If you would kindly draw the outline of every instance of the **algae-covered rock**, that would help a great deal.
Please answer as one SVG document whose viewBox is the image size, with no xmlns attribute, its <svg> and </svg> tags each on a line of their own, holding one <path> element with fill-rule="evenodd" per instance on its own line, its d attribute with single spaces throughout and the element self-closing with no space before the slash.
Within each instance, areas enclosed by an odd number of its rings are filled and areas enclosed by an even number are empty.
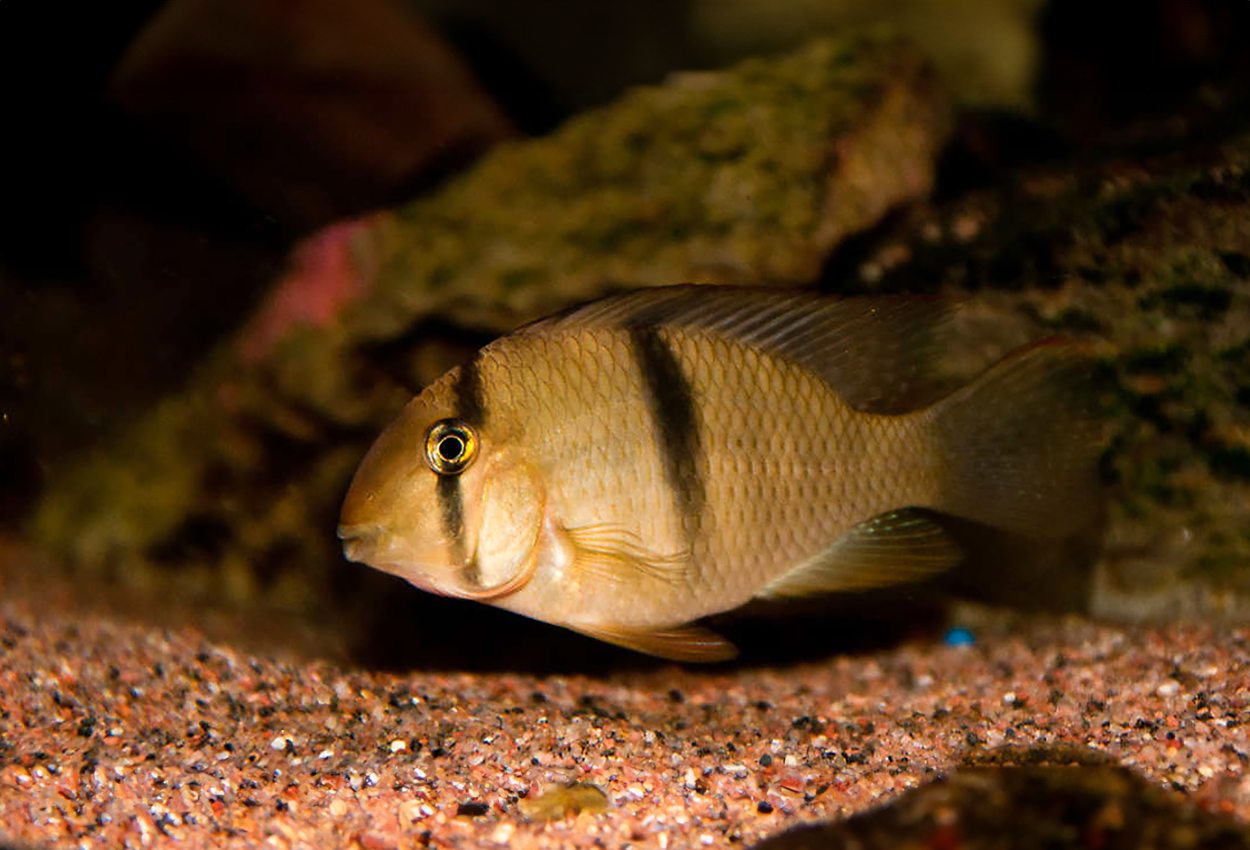
<svg viewBox="0 0 1250 850">
<path fill-rule="evenodd" d="M 416 388 L 490 336 L 549 311 L 614 289 L 691 280 L 784 285 L 811 283 L 836 244 L 879 221 L 887 209 L 927 193 L 949 125 L 949 108 L 917 51 L 884 34 L 823 41 L 776 60 L 752 60 L 725 72 L 678 75 L 661 87 L 632 91 L 615 104 L 577 118 L 548 138 L 503 146 L 436 194 L 391 212 L 330 229 L 297 252 L 292 270 L 257 317 L 192 378 L 185 394 L 167 400 L 110 447 L 58 471 L 33 520 L 36 535 L 78 568 L 140 588 L 172 587 L 220 600 L 312 607 L 338 596 L 363 568 L 344 569 L 333 532 L 337 508 L 351 471 L 369 442 Z"/>
<path fill-rule="evenodd" d="M 1107 361 L 1111 387 L 1106 411 L 1112 438 L 1104 464 L 1110 496 L 1103 552 L 1094 576 L 1089 607 L 1095 614 L 1136 621 L 1181 618 L 1245 621 L 1250 617 L 1250 135 L 1242 135 L 1213 150 L 1202 148 L 1189 156 L 1153 157 L 1068 170 L 1040 169 L 1008 189 L 969 196 L 885 238 L 860 267 L 858 287 L 976 294 L 969 317 L 981 340 L 997 338 L 999 348 L 1050 333 L 1099 336 L 1116 348 Z"/>
<path fill-rule="evenodd" d="M 691 35 L 699 50 L 721 61 L 750 53 L 784 49 L 812 38 L 814 33 L 827 33 L 888 21 L 920 46 L 932 61 L 955 98 L 961 103 L 1021 109 L 1031 109 L 1041 52 L 1037 21 L 1045 5 L 1041 0 L 999 0 L 990 4 L 979 0 L 694 0 L 691 7 Z"/>
</svg>

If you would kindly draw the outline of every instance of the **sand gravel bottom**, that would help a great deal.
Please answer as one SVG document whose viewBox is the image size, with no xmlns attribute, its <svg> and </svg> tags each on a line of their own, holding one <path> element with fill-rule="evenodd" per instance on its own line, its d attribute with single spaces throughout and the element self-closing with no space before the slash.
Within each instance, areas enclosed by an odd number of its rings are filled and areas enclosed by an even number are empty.
<svg viewBox="0 0 1250 850">
<path fill-rule="evenodd" d="M 12 598 L 0 604 L 0 833 L 10 840 L 87 847 L 367 847 L 741 847 L 796 824 L 851 814 L 891 799 L 997 747 L 1073 747 L 1105 754 L 1158 787 L 1179 789 L 1209 812 L 1250 822 L 1250 632 L 1183 628 L 1128 632 L 1075 620 L 1023 620 L 966 648 L 914 641 L 887 651 L 780 668 L 713 670 L 662 666 L 595 677 L 455 674 L 393 674 L 250 655 L 187 630 L 166 631 L 109 619 L 62 616 Z M 612 809 L 541 822 L 527 820 L 522 804 L 554 784 L 588 782 L 607 792 Z"/>
</svg>

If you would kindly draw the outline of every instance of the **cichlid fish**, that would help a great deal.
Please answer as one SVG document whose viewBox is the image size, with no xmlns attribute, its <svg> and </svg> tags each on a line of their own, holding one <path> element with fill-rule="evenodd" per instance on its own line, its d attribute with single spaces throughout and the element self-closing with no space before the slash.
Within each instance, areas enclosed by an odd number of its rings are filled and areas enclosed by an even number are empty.
<svg viewBox="0 0 1250 850">
<path fill-rule="evenodd" d="M 355 475 L 344 503 L 339 530 L 347 557 L 395 574 L 430 592 L 485 602 L 646 653 L 681 660 L 720 660 L 736 653 L 731 643 L 693 621 L 750 601 L 858 589 L 923 578 L 959 562 L 960 550 L 924 508 L 1035 537 L 1059 537 L 1080 528 L 1092 515 L 1098 439 L 1091 419 L 1075 400 L 1090 359 L 1081 347 L 1055 339 L 1034 344 L 1009 356 L 969 384 L 935 401 L 927 376 L 933 332 L 949 312 L 938 300 L 897 297 L 835 298 L 730 287 L 677 286 L 617 296 L 535 323 L 497 340 L 418 394 L 373 445 Z"/>
</svg>

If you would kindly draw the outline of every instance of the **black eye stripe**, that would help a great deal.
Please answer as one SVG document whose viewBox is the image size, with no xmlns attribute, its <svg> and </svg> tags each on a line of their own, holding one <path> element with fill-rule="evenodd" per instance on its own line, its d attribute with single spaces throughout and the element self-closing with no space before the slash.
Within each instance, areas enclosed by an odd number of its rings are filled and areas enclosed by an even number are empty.
<svg viewBox="0 0 1250 850">
<path fill-rule="evenodd" d="M 438 479 L 436 489 L 437 499 L 439 504 L 443 529 L 451 545 L 453 559 L 458 563 L 463 561 L 465 556 L 463 503 L 459 479 L 450 475 L 441 475 Z"/>
</svg>

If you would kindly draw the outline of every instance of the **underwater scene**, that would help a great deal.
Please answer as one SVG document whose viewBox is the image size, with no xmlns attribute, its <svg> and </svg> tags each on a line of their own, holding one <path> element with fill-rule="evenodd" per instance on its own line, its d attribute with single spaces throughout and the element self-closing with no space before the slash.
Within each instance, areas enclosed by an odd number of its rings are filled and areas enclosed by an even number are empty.
<svg viewBox="0 0 1250 850">
<path fill-rule="evenodd" d="M 7 105 L 0 256 L 0 848 L 240 847 L 1250 848 L 1250 52 L 1250 4 L 1240 0 L 1001 0 L 214 0 L 124 1 L 72 11 L 16 1 L 0 6 L 0 52 Z"/>
</svg>

